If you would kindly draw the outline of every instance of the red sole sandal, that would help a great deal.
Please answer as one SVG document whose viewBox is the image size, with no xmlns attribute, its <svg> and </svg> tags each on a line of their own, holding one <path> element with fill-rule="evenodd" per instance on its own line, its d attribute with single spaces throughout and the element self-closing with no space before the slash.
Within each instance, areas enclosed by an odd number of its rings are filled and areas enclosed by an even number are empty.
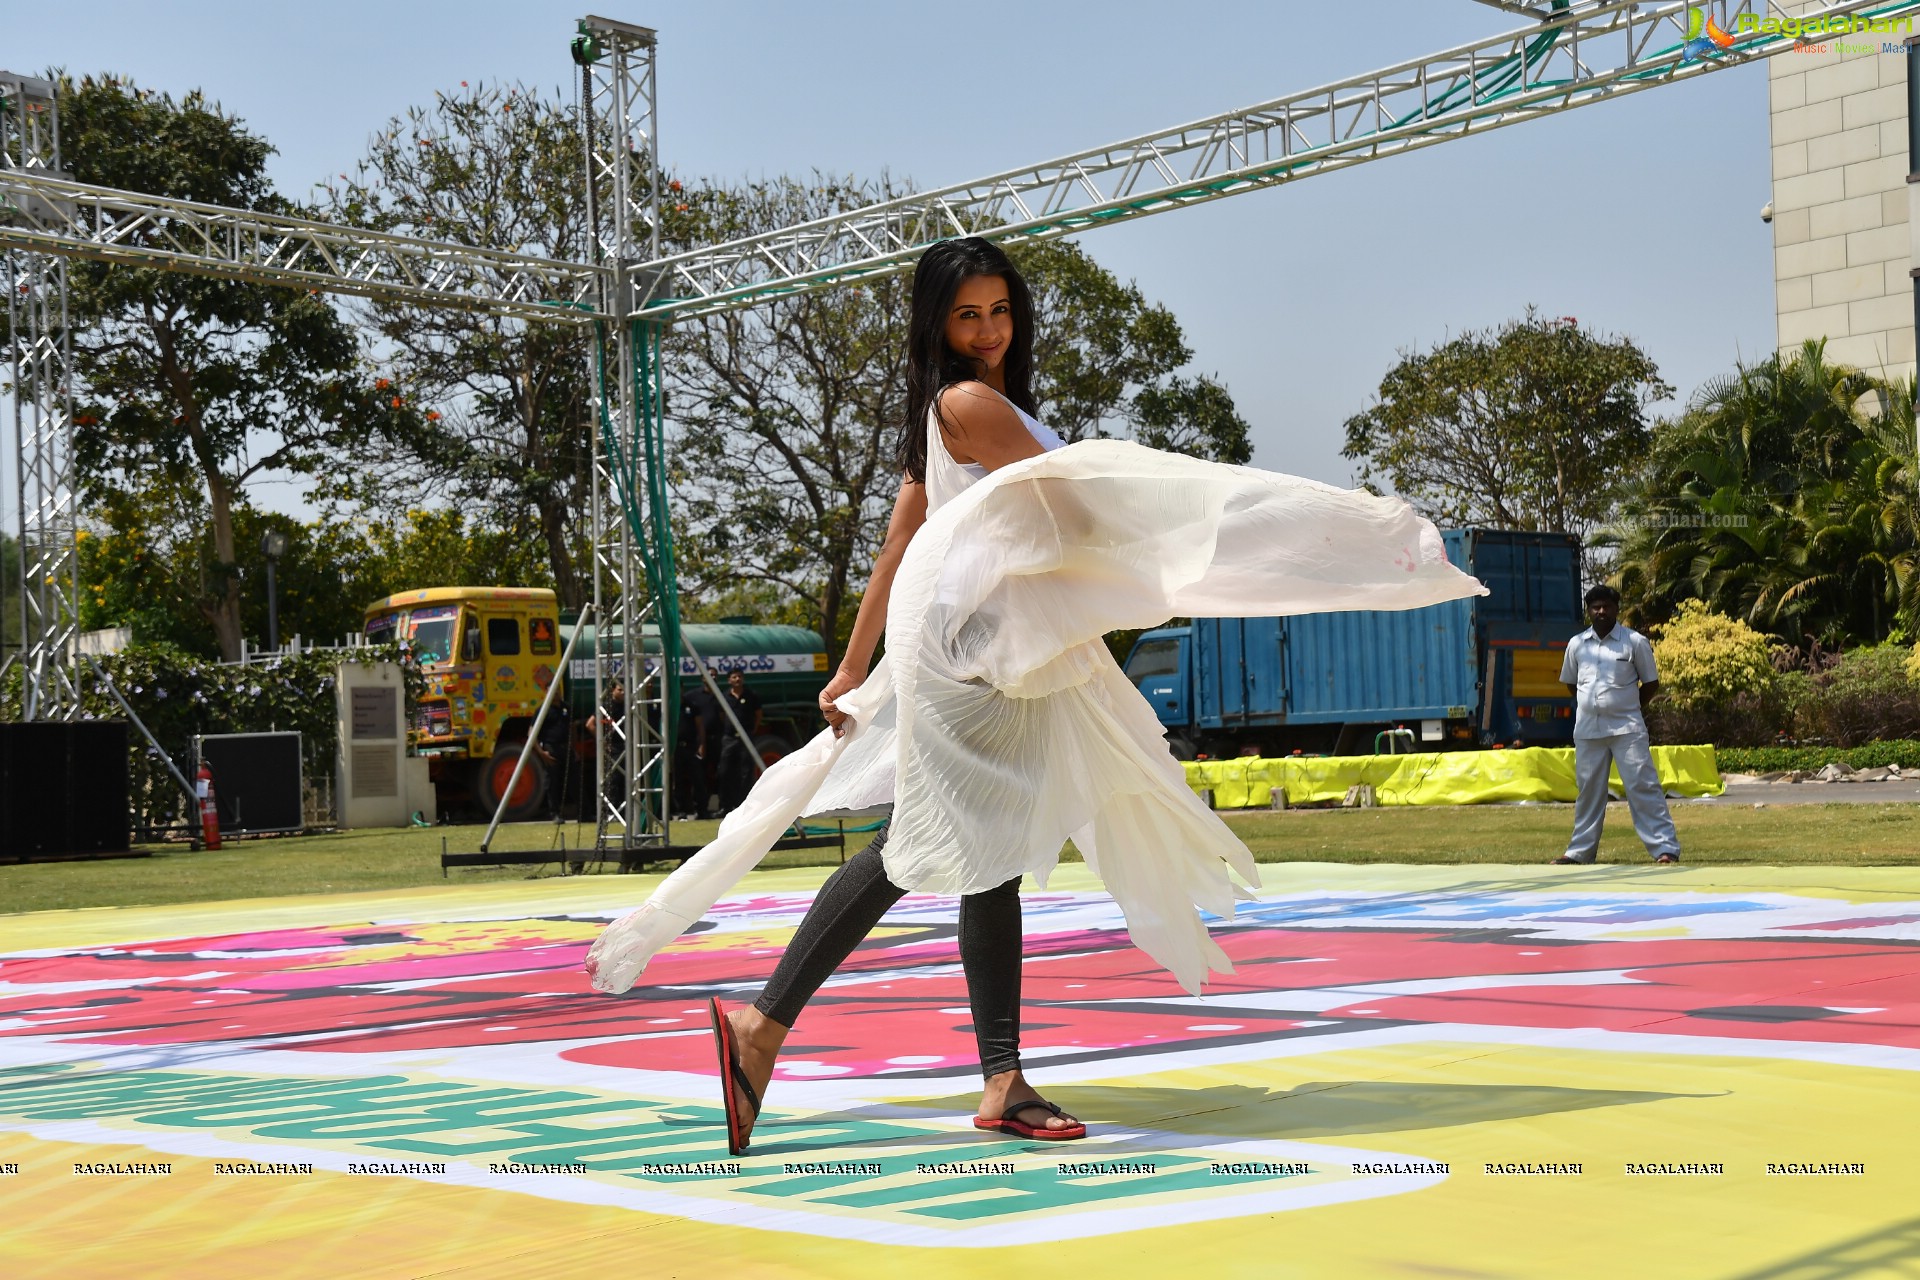
<svg viewBox="0 0 1920 1280">
<path fill-rule="evenodd" d="M 1087 1131 L 1085 1125 L 1074 1120 L 1067 1128 L 1051 1129 L 1044 1126 L 1036 1127 L 1012 1118 L 1020 1111 L 1032 1108 L 1042 1109 L 1061 1119 L 1068 1119 L 1059 1105 L 1039 1100 L 1030 1100 L 1009 1106 L 998 1120 L 992 1120 L 976 1116 L 973 1124 L 977 1129 L 1009 1133 L 1023 1138 L 1051 1141 L 1063 1141 L 1083 1138 Z"/>
<path fill-rule="evenodd" d="M 714 1034 L 716 1052 L 720 1071 L 729 1155 L 738 1156 L 745 1153 L 749 1142 L 747 1124 L 757 1117 L 761 1105 L 759 1097 L 742 1070 L 734 1044 L 731 1029 L 718 997 L 709 999 L 709 1014 Z M 754 1115 L 743 1123 L 735 1097 L 734 1085 L 744 1093 L 754 1109 Z"/>
</svg>

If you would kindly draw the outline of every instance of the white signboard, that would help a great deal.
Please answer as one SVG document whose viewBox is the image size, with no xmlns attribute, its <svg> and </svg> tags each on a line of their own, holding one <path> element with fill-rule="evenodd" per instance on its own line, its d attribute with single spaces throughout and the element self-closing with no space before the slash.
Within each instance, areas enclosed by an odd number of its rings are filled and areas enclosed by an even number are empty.
<svg viewBox="0 0 1920 1280">
<path fill-rule="evenodd" d="M 337 714 L 340 748 L 336 777 L 340 826 L 351 828 L 408 825 L 407 764 L 405 730 L 401 709 L 404 704 L 404 685 L 400 668 L 392 663 L 363 664 L 343 659 L 336 672 Z M 430 796 L 420 801 L 430 810 L 433 806 Z"/>
</svg>

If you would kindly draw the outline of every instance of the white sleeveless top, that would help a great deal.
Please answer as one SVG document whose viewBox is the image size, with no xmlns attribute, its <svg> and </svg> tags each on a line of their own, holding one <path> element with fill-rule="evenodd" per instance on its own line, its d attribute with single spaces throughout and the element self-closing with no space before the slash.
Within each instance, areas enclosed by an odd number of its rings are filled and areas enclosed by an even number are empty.
<svg viewBox="0 0 1920 1280">
<path fill-rule="evenodd" d="M 937 406 L 930 406 L 927 417 L 928 443 L 927 447 L 926 480 L 929 515 L 989 474 L 988 468 L 978 463 L 960 463 L 954 460 L 944 443 L 937 416 Z M 1015 413 L 1032 436 L 1047 452 L 1063 447 L 1065 442 L 1054 432 L 1039 422 L 1002 394 L 995 392 Z"/>
</svg>

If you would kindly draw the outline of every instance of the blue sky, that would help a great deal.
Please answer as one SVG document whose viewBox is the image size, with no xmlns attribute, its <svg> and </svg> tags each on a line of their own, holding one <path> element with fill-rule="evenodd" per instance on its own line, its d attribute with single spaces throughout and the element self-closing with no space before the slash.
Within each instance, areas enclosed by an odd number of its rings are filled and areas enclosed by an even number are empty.
<svg viewBox="0 0 1920 1280">
<path fill-rule="evenodd" d="M 566 43 L 586 8 L 658 29 L 662 157 L 679 171 L 729 178 L 812 171 L 907 174 L 920 186 L 945 185 L 1257 102 L 1513 28 L 1520 20 L 1471 0 L 1287 0 L 1179 4 L 1051 2 L 960 8 L 834 0 L 805 4 L 765 0 L 522 0 L 513 4 L 343 0 L 312 5 L 89 0 L 88 4 L 17 6 L 8 14 L 0 67 L 113 72 L 174 92 L 200 87 L 278 146 L 273 173 L 288 195 L 353 165 L 371 132 L 393 114 L 463 80 L 520 80 L 548 88 L 571 83 Z M 1520 315 L 1527 305 L 1638 341 L 1685 396 L 1705 379 L 1772 349 L 1771 235 L 1757 216 L 1769 196 L 1766 69 L 1756 64 L 1333 174 L 1087 234 L 1079 243 L 1181 318 L 1199 370 L 1220 375 L 1253 425 L 1256 465 L 1346 484 L 1353 468 L 1338 456 L 1344 419 L 1364 407 L 1398 352 Z M 262 496 L 281 508 L 297 500 L 289 492 Z"/>
</svg>

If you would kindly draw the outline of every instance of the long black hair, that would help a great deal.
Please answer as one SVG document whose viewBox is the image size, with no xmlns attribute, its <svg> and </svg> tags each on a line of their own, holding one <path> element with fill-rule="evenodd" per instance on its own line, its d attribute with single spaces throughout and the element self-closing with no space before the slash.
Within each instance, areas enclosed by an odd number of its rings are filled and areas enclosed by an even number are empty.
<svg viewBox="0 0 1920 1280">
<path fill-rule="evenodd" d="M 1003 364 L 1007 398 L 1029 414 L 1037 412 L 1031 389 L 1033 309 L 1031 295 L 1022 276 L 1001 248 L 979 236 L 939 242 L 925 250 L 914 271 L 909 319 L 906 412 L 896 455 L 902 467 L 912 480 L 925 481 L 928 414 L 946 385 L 977 379 L 974 362 L 951 349 L 946 339 L 946 324 L 957 290 L 967 277 L 1001 276 L 1006 282 L 1014 329 Z"/>
</svg>

